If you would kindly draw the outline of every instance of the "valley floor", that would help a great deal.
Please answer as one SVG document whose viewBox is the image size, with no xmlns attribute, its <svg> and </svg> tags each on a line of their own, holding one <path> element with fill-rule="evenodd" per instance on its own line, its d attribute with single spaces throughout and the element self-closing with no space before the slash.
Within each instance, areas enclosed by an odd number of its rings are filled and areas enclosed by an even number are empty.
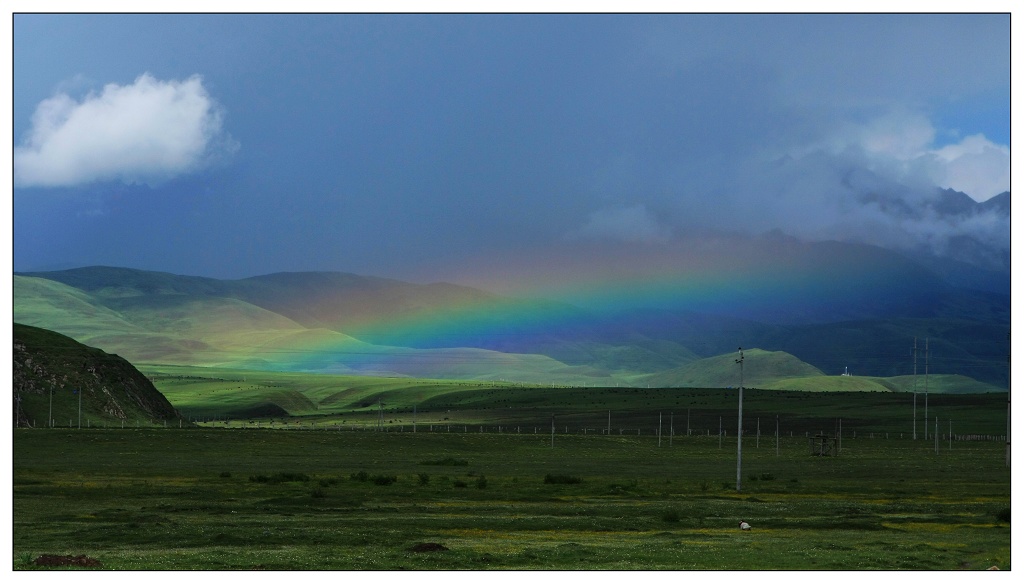
<svg viewBox="0 0 1024 584">
<path fill-rule="evenodd" d="M 736 441 L 719 446 L 717 437 L 676 437 L 671 446 L 650 436 L 550 435 L 239 430 L 201 429 L 20 429 L 13 432 L 13 545 L 15 569 L 43 569 L 32 562 L 42 554 L 89 556 L 108 570 L 484 570 L 488 569 L 603 570 L 946 570 L 1010 568 L 1010 476 L 1001 442 L 957 442 L 936 454 L 929 441 L 846 439 L 840 457 L 810 456 L 805 438 L 781 439 L 779 446 L 744 440 L 741 492 L 736 491 Z M 736 528 L 741 519 L 754 527 L 747 533 Z"/>
</svg>

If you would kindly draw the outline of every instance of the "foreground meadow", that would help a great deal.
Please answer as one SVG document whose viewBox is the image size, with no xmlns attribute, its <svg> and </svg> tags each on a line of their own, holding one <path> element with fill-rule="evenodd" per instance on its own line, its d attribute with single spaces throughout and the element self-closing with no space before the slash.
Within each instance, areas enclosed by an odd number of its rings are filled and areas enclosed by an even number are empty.
<svg viewBox="0 0 1024 584">
<path fill-rule="evenodd" d="M 1000 442 L 956 442 L 935 452 L 933 442 L 891 439 L 844 439 L 840 457 L 810 457 L 806 438 L 765 439 L 744 441 L 741 493 L 736 492 L 736 442 L 728 439 L 720 449 L 718 436 L 674 437 L 671 443 L 646 436 L 555 435 L 533 434 L 294 431 L 203 429 L 15 429 L 13 445 L 13 548 L 15 569 L 40 569 L 30 562 L 41 554 L 87 555 L 111 570 L 261 569 L 280 570 L 406 569 L 737 570 L 745 569 L 836 570 L 947 570 L 1010 567 L 1010 477 Z M 754 526 L 748 533 L 736 528 L 741 519 Z"/>
</svg>

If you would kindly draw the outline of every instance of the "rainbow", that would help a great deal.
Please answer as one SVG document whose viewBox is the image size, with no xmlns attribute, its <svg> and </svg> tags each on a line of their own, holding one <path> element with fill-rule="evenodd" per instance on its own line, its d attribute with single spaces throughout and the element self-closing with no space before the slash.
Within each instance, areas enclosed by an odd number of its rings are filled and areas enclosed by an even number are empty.
<svg viewBox="0 0 1024 584">
<path fill-rule="evenodd" d="M 559 340 L 598 339 L 613 343 L 638 330 L 658 330 L 663 312 L 708 314 L 781 321 L 811 317 L 838 320 L 864 302 L 879 303 L 906 296 L 898 271 L 904 264 L 880 262 L 875 248 L 807 246 L 789 241 L 761 245 L 730 242 L 691 241 L 689 245 L 603 249 L 590 245 L 577 254 L 545 252 L 532 258 L 489 258 L 476 262 L 476 270 L 463 272 L 457 278 L 476 287 L 501 291 L 440 310 L 424 310 L 398 315 L 381 315 L 352 324 L 343 334 L 316 330 L 294 339 L 277 361 L 295 368 L 324 369 L 336 364 L 340 372 L 347 368 L 363 371 L 395 370 L 396 364 L 448 359 L 448 364 L 494 363 L 515 354 L 528 354 Z"/>
</svg>

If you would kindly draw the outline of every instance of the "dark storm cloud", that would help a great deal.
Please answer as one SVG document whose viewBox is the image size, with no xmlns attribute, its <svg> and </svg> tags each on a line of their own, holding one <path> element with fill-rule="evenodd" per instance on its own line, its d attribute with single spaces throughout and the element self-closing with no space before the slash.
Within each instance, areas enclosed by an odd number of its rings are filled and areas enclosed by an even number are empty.
<svg viewBox="0 0 1024 584">
<path fill-rule="evenodd" d="M 182 79 L 199 72 L 205 88 L 228 113 L 222 128 L 244 146 L 226 166 L 154 187 L 144 204 L 117 204 L 94 185 L 88 195 L 103 199 L 103 221 L 61 217 L 56 227 L 49 203 L 15 190 L 15 265 L 67 262 L 68 249 L 98 262 L 222 275 L 246 275 L 292 269 L 335 269 L 399 277 L 460 261 L 465 255 L 602 241 L 657 245 L 702 229 L 759 233 L 776 229 L 808 239 L 847 238 L 897 246 L 928 245 L 936 249 L 962 233 L 999 241 L 1008 230 L 994 222 L 893 214 L 894 200 L 927 201 L 938 187 L 951 187 L 983 200 L 1008 184 L 1008 147 L 991 137 L 1006 129 L 998 112 L 1009 111 L 1009 18 L 1001 15 L 313 15 L 32 16 L 15 19 L 15 127 L 24 137 L 36 105 L 53 95 L 52 88 L 77 77 L 124 85 L 148 70 L 158 79 Z M 116 245 L 89 247 L 60 236 L 85 230 L 124 234 Z M 39 245 L 18 245 L 40 229 L 56 233 Z M 152 232 L 189 233 L 186 237 L 146 239 Z"/>
</svg>

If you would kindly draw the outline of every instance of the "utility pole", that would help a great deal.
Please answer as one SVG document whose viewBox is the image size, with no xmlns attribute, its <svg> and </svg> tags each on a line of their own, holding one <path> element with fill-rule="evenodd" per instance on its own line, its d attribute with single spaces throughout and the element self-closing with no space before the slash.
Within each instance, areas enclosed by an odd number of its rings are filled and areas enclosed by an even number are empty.
<svg viewBox="0 0 1024 584">
<path fill-rule="evenodd" d="M 917 440 L 916 421 L 916 410 L 917 388 L 917 340 L 914 336 L 914 344 L 912 352 L 913 356 L 914 385 L 913 386 L 913 439 Z"/>
<path fill-rule="evenodd" d="M 925 357 L 926 357 L 925 364 L 925 398 L 924 421 L 924 437 L 927 441 L 927 431 L 928 409 L 928 377 L 929 355 L 929 340 L 926 336 Z"/>
<path fill-rule="evenodd" d="M 78 402 L 78 429 L 81 429 L 81 406 L 82 392 L 81 388 L 75 390 L 79 397 Z"/>
<path fill-rule="evenodd" d="M 743 363 L 744 359 L 742 350 L 742 346 L 738 348 L 739 358 L 734 361 L 740 365 L 740 385 L 739 390 L 738 413 L 737 450 L 737 459 L 736 488 L 737 492 L 741 491 L 741 470 L 742 448 L 742 439 L 743 427 L 742 422 L 743 400 Z"/>
</svg>

